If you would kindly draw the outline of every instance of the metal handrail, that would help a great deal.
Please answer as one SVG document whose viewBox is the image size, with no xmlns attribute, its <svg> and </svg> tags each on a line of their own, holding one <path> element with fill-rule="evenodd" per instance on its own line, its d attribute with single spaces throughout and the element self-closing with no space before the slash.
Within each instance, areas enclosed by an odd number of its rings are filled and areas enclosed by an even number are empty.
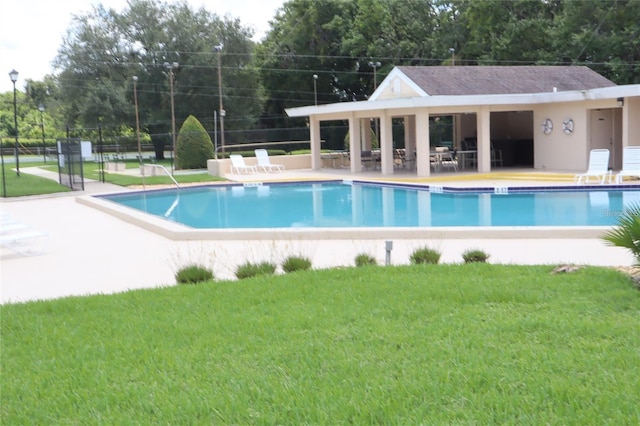
<svg viewBox="0 0 640 426">
<path fill-rule="evenodd" d="M 157 164 L 145 164 L 145 166 L 156 167 L 162 169 L 173 182 L 178 190 L 180 190 L 181 189 L 178 183 L 171 174 L 164 166 Z"/>
</svg>

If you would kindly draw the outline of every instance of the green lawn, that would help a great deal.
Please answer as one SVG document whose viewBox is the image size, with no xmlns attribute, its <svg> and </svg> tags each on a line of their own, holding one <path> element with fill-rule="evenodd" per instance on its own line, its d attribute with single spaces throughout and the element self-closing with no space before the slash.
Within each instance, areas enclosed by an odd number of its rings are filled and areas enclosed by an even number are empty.
<svg viewBox="0 0 640 426">
<path fill-rule="evenodd" d="M 32 175 L 22 172 L 18 178 L 14 164 L 8 163 L 4 167 L 6 183 L 6 197 L 12 197 L 48 194 L 59 192 L 66 192 L 71 191 L 66 187 L 58 184 L 57 181 Z M 105 173 L 105 181 L 120 186 L 173 184 L 171 178 L 165 175 L 143 178 L 139 176 L 133 176 L 110 173 Z M 176 172 L 173 178 L 180 183 L 187 183 L 224 181 L 225 179 L 204 173 L 193 173 Z M 85 179 L 100 180 L 97 162 L 84 162 L 83 167 Z M 21 169 L 28 167 L 39 167 L 58 173 L 58 167 L 56 163 L 32 162 L 21 163 Z M 135 160 L 126 160 L 127 168 L 139 167 L 139 162 Z M 171 164 L 168 160 L 160 163 L 171 173 Z M 3 186 L 2 175 L 0 172 L 0 196 L 2 196 Z"/>
<path fill-rule="evenodd" d="M 550 274 L 553 267 L 471 264 L 328 269 L 232 282 L 216 282 L 98 296 L 2 306 L 1 413 L 3 424 L 392 424 L 402 425 L 433 424 L 640 424 L 640 380 L 640 294 L 626 275 L 607 268 L 585 268 L 571 274 Z"/>
<path fill-rule="evenodd" d="M 0 172 L 0 196 L 4 195 L 2 191 L 6 191 L 6 197 L 12 197 L 34 195 L 48 194 L 60 192 L 67 192 L 71 189 L 60 185 L 53 180 L 27 174 L 23 172 L 18 176 L 15 170 L 15 164 L 5 164 L 4 171 L 5 182 L 3 183 L 1 169 Z M 21 168 L 34 166 L 31 163 L 21 164 Z"/>
</svg>

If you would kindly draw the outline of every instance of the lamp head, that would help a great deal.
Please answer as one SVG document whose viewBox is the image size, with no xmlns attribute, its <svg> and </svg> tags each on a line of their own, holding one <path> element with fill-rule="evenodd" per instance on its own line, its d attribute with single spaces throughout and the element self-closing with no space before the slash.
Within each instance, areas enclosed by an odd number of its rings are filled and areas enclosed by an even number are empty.
<svg viewBox="0 0 640 426">
<path fill-rule="evenodd" d="M 316 74 L 313 75 L 314 80 L 317 80 L 318 79 L 318 75 Z"/>
<path fill-rule="evenodd" d="M 14 84 L 18 79 L 18 77 L 19 73 L 14 68 L 9 74 L 11 80 Z"/>
<path fill-rule="evenodd" d="M 449 52 L 450 54 L 454 54 L 455 53 L 455 49 L 453 48 L 449 48 Z"/>
<path fill-rule="evenodd" d="M 214 46 L 214 52 L 221 52 L 221 51 L 223 47 L 223 45 L 221 44 Z"/>
<path fill-rule="evenodd" d="M 38 107 L 38 109 L 40 112 L 44 112 L 45 108 L 43 104 L 41 102 Z"/>
<path fill-rule="evenodd" d="M 138 81 L 138 77 L 134 75 L 132 78 L 134 82 L 137 82 Z"/>
</svg>

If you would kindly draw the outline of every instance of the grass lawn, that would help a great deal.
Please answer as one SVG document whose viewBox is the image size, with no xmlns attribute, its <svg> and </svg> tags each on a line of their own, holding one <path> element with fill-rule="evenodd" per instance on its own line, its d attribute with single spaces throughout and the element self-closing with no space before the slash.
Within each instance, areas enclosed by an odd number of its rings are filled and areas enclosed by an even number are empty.
<svg viewBox="0 0 640 426">
<path fill-rule="evenodd" d="M 640 294 L 626 275 L 611 269 L 587 267 L 574 273 L 552 275 L 552 266 L 529 266 L 472 264 L 329 269 L 231 282 L 216 282 L 98 296 L 2 306 L 1 415 L 3 424 L 401 424 L 617 424 L 640 424 L 640 380 Z"/>
<path fill-rule="evenodd" d="M 14 169 L 15 165 L 9 163 L 5 165 L 6 193 L 7 197 L 12 197 L 47 194 L 70 191 L 70 189 L 50 179 L 22 173 L 19 178 Z M 224 181 L 225 179 L 204 173 L 191 173 L 185 174 L 178 172 L 173 177 L 180 183 L 188 183 Z M 143 180 L 142 176 L 133 176 L 110 173 L 105 173 L 105 181 L 117 185 L 124 186 L 143 185 Z M 98 163 L 88 161 L 83 163 L 84 177 L 88 179 L 99 180 Z M 58 165 L 50 162 L 27 162 L 21 164 L 21 169 L 28 167 L 39 167 L 58 173 Z M 147 177 L 144 180 L 144 185 L 153 185 L 172 184 L 172 180 L 166 175 Z M 127 168 L 139 167 L 139 162 L 135 160 L 126 160 Z M 160 163 L 170 171 L 171 164 L 168 160 Z M 0 172 L 0 196 L 2 196 L 2 176 Z"/>
<path fill-rule="evenodd" d="M 53 180 L 31 175 L 22 172 L 18 178 L 14 164 L 5 164 L 4 169 L 4 175 L 7 182 L 2 182 L 2 174 L 0 171 L 0 196 L 2 196 L 3 184 L 6 189 L 6 197 L 12 197 L 34 195 L 48 194 L 60 192 L 68 192 L 70 189 L 57 183 Z M 21 168 L 34 166 L 31 163 L 21 164 Z M 55 170 L 57 171 L 57 166 Z"/>
</svg>

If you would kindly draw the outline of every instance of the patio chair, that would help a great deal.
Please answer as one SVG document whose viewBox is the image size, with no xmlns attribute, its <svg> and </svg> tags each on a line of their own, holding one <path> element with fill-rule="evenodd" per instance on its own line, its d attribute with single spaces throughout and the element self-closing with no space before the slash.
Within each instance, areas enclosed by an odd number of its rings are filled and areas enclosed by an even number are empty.
<svg viewBox="0 0 640 426">
<path fill-rule="evenodd" d="M 232 174 L 234 171 L 239 174 L 246 173 L 257 173 L 258 170 L 256 166 L 250 165 L 246 165 L 242 156 L 242 155 L 236 154 L 230 155 L 231 165 L 230 169 Z"/>
<path fill-rule="evenodd" d="M 440 165 L 442 168 L 446 167 L 453 168 L 454 171 L 457 171 L 458 167 L 457 150 L 452 150 L 446 149 L 441 153 L 440 160 Z"/>
<path fill-rule="evenodd" d="M 581 184 L 584 177 L 584 183 L 589 184 L 589 177 L 593 176 L 600 179 L 600 184 L 604 184 L 607 175 L 611 183 L 612 173 L 608 168 L 610 151 L 607 149 L 594 149 L 590 151 L 588 169 L 586 172 L 575 175 L 576 184 Z"/>
<path fill-rule="evenodd" d="M 281 172 L 285 169 L 284 165 L 278 164 L 272 164 L 269 157 L 268 153 L 266 149 L 256 149 L 255 154 L 257 159 L 258 167 L 262 169 L 266 172 L 274 172 L 272 171 Z"/>
<path fill-rule="evenodd" d="M 616 183 L 621 184 L 624 176 L 631 177 L 635 177 L 640 178 L 640 146 L 626 146 L 623 151 L 623 162 L 622 169 L 616 176 Z"/>
</svg>

